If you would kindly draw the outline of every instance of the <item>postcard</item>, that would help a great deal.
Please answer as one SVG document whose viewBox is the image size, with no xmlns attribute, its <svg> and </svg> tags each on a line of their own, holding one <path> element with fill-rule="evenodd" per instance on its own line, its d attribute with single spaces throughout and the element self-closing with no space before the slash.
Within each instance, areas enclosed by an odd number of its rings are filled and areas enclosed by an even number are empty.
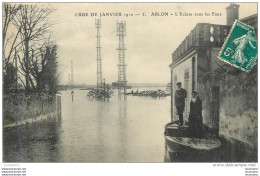
<svg viewBox="0 0 260 176">
<path fill-rule="evenodd" d="M 2 7 L 3 30 L 2 57 L 2 104 L 2 163 L 6 164 L 2 174 L 20 173 L 26 175 L 26 168 L 19 167 L 15 170 L 7 164 L 36 163 L 161 163 L 165 162 L 178 163 L 214 163 L 214 167 L 229 167 L 222 163 L 235 163 L 233 167 L 243 167 L 246 174 L 256 172 L 254 163 L 258 163 L 258 66 L 257 62 L 258 18 L 257 3 L 150 3 L 72 3 L 67 2 L 45 3 L 19 3 L 3 2 Z M 252 163 L 245 166 L 241 163 Z"/>
</svg>

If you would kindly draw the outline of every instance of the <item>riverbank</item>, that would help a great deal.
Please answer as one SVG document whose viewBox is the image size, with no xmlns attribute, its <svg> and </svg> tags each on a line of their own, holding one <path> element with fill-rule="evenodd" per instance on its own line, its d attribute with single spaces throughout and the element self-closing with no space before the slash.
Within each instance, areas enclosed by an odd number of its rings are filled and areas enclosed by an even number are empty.
<svg viewBox="0 0 260 176">
<path fill-rule="evenodd" d="M 18 90 L 10 92 L 6 93 L 3 93 L 3 125 L 4 127 L 9 126 L 15 126 L 15 124 L 19 124 L 19 123 L 23 124 L 26 123 L 26 119 L 28 121 L 36 120 L 38 117 L 42 118 L 46 115 L 53 113 L 56 111 L 56 96 L 54 93 L 48 92 L 27 92 L 23 90 Z"/>
<path fill-rule="evenodd" d="M 20 126 L 15 126 L 11 128 L 7 128 L 3 129 L 3 162 L 58 162 L 57 153 L 51 151 L 56 143 L 57 144 L 59 129 L 60 123 L 55 116 L 46 118 L 36 122 Z"/>
<path fill-rule="evenodd" d="M 20 126 L 32 124 L 43 120 L 51 118 L 56 116 L 56 112 L 53 112 L 45 115 L 41 115 L 37 117 L 32 118 L 28 118 L 17 122 L 4 125 L 3 126 L 4 129 L 7 128 L 17 127 Z"/>
</svg>

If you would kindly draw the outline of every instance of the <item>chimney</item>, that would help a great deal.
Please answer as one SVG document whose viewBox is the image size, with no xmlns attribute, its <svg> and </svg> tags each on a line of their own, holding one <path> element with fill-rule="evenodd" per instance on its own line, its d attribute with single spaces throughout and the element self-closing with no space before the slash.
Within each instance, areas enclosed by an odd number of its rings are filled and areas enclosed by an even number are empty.
<svg viewBox="0 0 260 176">
<path fill-rule="evenodd" d="M 239 19 L 239 5 L 232 3 L 226 8 L 227 14 L 227 25 L 232 26 L 230 25 L 234 25 L 233 24 L 236 19 Z"/>
</svg>

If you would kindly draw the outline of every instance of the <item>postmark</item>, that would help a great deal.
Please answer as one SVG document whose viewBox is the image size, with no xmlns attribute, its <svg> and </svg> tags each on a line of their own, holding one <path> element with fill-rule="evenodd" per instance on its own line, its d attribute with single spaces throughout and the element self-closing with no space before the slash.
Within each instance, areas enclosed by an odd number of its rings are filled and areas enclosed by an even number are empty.
<svg viewBox="0 0 260 176">
<path fill-rule="evenodd" d="M 232 28 L 220 52 L 218 58 L 223 61 L 231 65 L 244 71 L 249 72 L 256 63 L 257 55 L 257 42 L 255 38 L 255 35 L 254 28 L 243 23 L 238 20 L 237 19 L 234 23 Z"/>
</svg>

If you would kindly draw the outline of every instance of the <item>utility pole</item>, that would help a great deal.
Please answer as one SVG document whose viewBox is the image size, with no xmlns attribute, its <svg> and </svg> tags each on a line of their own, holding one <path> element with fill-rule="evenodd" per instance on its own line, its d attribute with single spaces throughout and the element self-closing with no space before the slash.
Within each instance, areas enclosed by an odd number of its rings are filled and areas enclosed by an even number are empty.
<svg viewBox="0 0 260 176">
<path fill-rule="evenodd" d="M 71 79 L 70 81 L 71 77 L 69 73 L 68 76 L 68 88 L 71 87 Z"/>
<path fill-rule="evenodd" d="M 124 100 L 128 99 L 127 98 L 126 90 L 127 86 L 126 73 L 126 68 L 125 55 L 125 51 L 126 49 L 124 43 L 124 38 L 126 35 L 126 23 L 122 21 L 121 22 L 117 22 L 117 35 L 119 38 L 119 45 L 117 49 L 118 51 L 118 99 L 121 100 L 121 96 L 123 93 L 124 97 Z"/>
<path fill-rule="evenodd" d="M 73 61 L 71 59 L 71 88 L 74 89 L 74 84 L 73 71 Z"/>
<path fill-rule="evenodd" d="M 98 89 L 102 88 L 102 66 L 101 53 L 100 38 L 101 37 L 100 34 L 101 23 L 101 19 L 96 19 L 95 22 L 95 27 L 97 30 L 97 36 L 96 34 L 97 42 L 97 47 L 96 45 L 97 53 L 97 87 Z"/>
</svg>

